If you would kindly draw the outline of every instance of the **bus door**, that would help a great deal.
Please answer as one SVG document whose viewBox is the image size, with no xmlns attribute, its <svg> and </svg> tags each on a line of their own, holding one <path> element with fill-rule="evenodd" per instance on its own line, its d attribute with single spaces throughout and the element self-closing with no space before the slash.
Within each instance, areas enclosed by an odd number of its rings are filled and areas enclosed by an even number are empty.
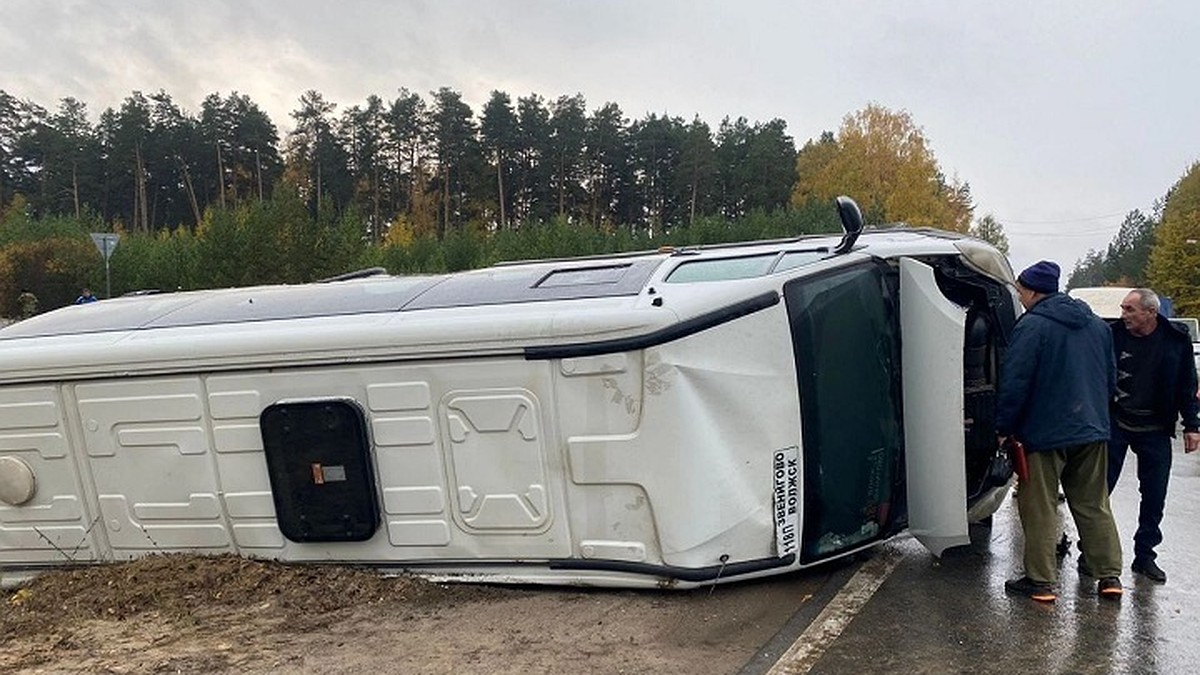
<svg viewBox="0 0 1200 675">
<path fill-rule="evenodd" d="M 963 355 L 966 315 L 964 309 L 946 299 L 936 284 L 933 268 L 915 260 L 903 259 L 900 265 L 900 302 L 905 461 L 910 532 L 936 556 L 953 546 L 969 543 L 966 507 L 963 368 Z"/>
</svg>

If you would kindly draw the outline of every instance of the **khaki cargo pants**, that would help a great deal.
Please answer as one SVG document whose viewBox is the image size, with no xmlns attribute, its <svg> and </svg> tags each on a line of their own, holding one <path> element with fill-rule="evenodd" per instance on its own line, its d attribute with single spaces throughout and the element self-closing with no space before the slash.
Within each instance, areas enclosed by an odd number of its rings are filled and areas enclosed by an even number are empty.
<svg viewBox="0 0 1200 675">
<path fill-rule="evenodd" d="M 1028 453 L 1029 480 L 1019 483 L 1017 501 L 1025 541 L 1024 548 L 1025 575 L 1034 581 L 1052 583 L 1057 581 L 1058 574 L 1055 548 L 1060 530 L 1057 496 L 1060 482 L 1079 534 L 1082 559 L 1096 577 L 1119 577 L 1122 569 L 1122 554 L 1120 540 L 1110 506 L 1107 484 L 1107 444 L 1103 441 L 1053 450 Z"/>
</svg>

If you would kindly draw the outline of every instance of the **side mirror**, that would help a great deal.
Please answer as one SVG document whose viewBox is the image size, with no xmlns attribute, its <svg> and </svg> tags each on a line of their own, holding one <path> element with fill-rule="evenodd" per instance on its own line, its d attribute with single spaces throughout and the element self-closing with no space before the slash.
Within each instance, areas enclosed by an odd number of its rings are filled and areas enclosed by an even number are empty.
<svg viewBox="0 0 1200 675">
<path fill-rule="evenodd" d="M 860 209 L 854 200 L 847 196 L 840 196 L 835 199 L 839 217 L 845 234 L 833 252 L 837 256 L 850 251 L 864 227 L 864 220 Z"/>
</svg>

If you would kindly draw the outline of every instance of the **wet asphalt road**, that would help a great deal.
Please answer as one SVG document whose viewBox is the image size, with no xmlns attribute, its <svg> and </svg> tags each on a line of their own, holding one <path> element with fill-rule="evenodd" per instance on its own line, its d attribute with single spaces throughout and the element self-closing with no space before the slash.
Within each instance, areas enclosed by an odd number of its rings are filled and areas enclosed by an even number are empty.
<svg viewBox="0 0 1200 675">
<path fill-rule="evenodd" d="M 1129 571 L 1138 503 L 1135 458 L 1131 452 L 1112 500 L 1125 557 L 1124 596 L 1119 602 L 1098 599 L 1094 582 L 1076 572 L 1077 549 L 1073 547 L 1061 570 L 1058 602 L 1049 605 L 1004 595 L 1003 581 L 1021 572 L 1021 535 L 1014 500 L 1007 499 L 990 528 L 972 527 L 972 545 L 949 551 L 940 562 L 911 539 L 888 544 L 878 555 L 900 555 L 901 559 L 884 582 L 807 672 L 832 674 L 889 673 L 1200 673 L 1200 470 L 1200 453 L 1185 455 L 1177 437 L 1163 530 L 1165 540 L 1159 548 L 1159 562 L 1168 575 L 1168 584 L 1157 585 Z M 1078 540 L 1064 504 L 1060 509 L 1072 541 Z"/>
</svg>

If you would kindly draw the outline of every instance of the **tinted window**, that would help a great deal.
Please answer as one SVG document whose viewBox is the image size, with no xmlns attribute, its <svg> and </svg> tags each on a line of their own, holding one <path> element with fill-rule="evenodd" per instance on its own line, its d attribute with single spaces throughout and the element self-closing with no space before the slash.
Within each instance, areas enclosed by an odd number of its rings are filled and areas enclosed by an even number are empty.
<svg viewBox="0 0 1200 675">
<path fill-rule="evenodd" d="M 804 518 L 802 556 L 806 561 L 827 557 L 885 534 L 896 506 L 894 488 L 898 480 L 902 433 L 898 381 L 899 345 L 890 289 L 878 267 L 859 267 L 820 277 L 794 280 L 785 285 L 785 298 L 791 329 L 801 404 L 804 469 Z"/>
<path fill-rule="evenodd" d="M 615 265 L 582 267 L 553 263 L 495 267 L 456 274 L 426 291 L 402 307 L 402 311 L 508 303 L 637 295 L 653 272 L 662 262 L 662 258 L 635 259 Z"/>
<path fill-rule="evenodd" d="M 339 400 L 277 403 L 266 408 L 261 415 L 260 424 L 268 475 L 280 530 L 289 540 L 301 542 L 364 541 L 372 537 L 379 524 L 370 449 L 363 412 L 355 403 Z"/>
<path fill-rule="evenodd" d="M 684 262 L 671 272 L 665 281 L 673 283 L 730 280 L 757 277 L 767 273 L 778 256 L 773 254 L 734 258 L 709 259 Z"/>
<path fill-rule="evenodd" d="M 630 265 L 621 265 L 596 268 L 585 268 L 579 269 L 557 270 L 549 274 L 537 284 L 538 287 L 545 288 L 578 285 L 605 284 L 615 284 L 624 276 L 629 269 Z"/>
<path fill-rule="evenodd" d="M 441 277 L 374 277 L 369 279 L 330 283 L 287 286 L 269 286 L 124 297 L 81 305 L 73 305 L 14 324 L 0 331 L 0 340 L 26 337 L 242 322 L 294 319 L 379 312 L 394 312 L 440 281 Z"/>
</svg>

